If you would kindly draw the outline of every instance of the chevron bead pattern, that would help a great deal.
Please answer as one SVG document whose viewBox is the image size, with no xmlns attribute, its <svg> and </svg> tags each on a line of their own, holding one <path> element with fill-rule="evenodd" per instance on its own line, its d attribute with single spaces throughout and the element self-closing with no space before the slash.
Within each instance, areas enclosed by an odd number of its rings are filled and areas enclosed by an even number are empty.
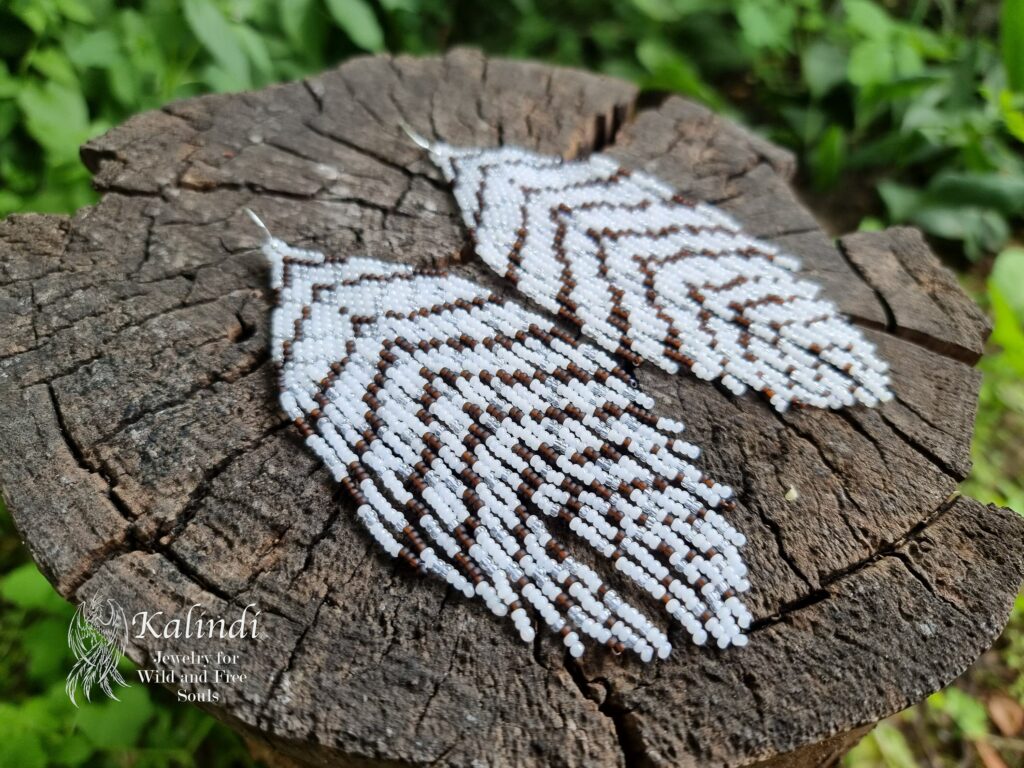
<svg viewBox="0 0 1024 768">
<path fill-rule="evenodd" d="M 614 579 L 635 584 L 698 644 L 745 645 L 750 615 L 738 596 L 749 587 L 739 551 L 745 540 L 720 514 L 733 508 L 730 490 L 708 479 L 694 464 L 699 449 L 677 437 L 683 425 L 651 414 L 652 403 L 602 351 L 564 335 L 550 322 L 459 277 L 361 258 L 331 259 L 318 252 L 297 249 L 269 236 L 263 250 L 271 265 L 277 303 L 272 322 L 273 356 L 278 366 L 281 405 L 357 506 L 356 515 L 385 552 L 483 602 L 496 615 L 510 617 L 523 641 L 534 639 L 534 621 L 560 636 L 572 657 L 582 655 L 586 640 L 635 653 L 645 661 L 669 655 L 671 645 L 664 630 L 609 586 Z M 580 558 L 560 544 L 555 535 L 578 539 Z"/>
<path fill-rule="evenodd" d="M 572 162 L 515 148 L 481 149 L 432 144 L 414 136 L 453 185 L 455 196 L 482 260 L 540 305 L 577 325 L 593 341 L 636 365 L 647 359 L 671 373 L 686 367 L 701 379 L 718 380 L 737 396 L 749 388 L 763 392 L 780 412 L 793 403 L 835 408 L 859 403 L 871 406 L 891 399 L 887 367 L 870 343 L 842 317 L 832 303 L 819 297 L 817 284 L 797 278 L 798 261 L 769 244 L 745 235 L 736 222 L 713 206 L 684 199 L 666 184 L 644 173 L 626 170 L 610 157 L 598 154 Z"/>
</svg>

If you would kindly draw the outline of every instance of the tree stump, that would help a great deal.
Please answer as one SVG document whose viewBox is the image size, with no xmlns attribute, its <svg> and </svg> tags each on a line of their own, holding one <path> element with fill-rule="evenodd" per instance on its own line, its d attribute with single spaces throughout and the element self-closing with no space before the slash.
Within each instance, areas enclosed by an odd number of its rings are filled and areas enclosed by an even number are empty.
<svg viewBox="0 0 1024 768">
<path fill-rule="evenodd" d="M 790 155 L 693 103 L 674 97 L 640 110 L 634 86 L 606 77 L 459 51 L 438 58 L 362 57 L 317 77 L 252 93 L 201 97 L 137 116 L 81 149 L 103 199 L 75 216 L 15 215 L 0 224 L 0 470 L 5 498 L 36 561 L 63 596 L 76 601 L 95 595 L 117 600 L 127 612 L 177 612 L 194 603 L 226 616 L 253 602 L 261 611 L 261 639 L 234 641 L 244 682 L 221 686 L 202 706 L 246 735 L 258 754 L 273 765 L 669 766 L 830 764 L 876 722 L 951 682 L 999 635 L 1021 580 L 1024 520 L 955 493 L 966 474 L 986 321 L 912 229 L 829 238 L 787 186 L 795 165 Z M 258 233 L 243 212 L 252 207 L 277 235 L 295 244 L 452 268 L 507 292 L 474 258 L 452 198 L 439 174 L 399 127 L 404 122 L 425 136 L 460 144 L 516 144 L 569 157 L 600 149 L 671 182 L 685 195 L 720 205 L 748 229 L 802 258 L 805 272 L 862 328 L 892 365 L 896 401 L 876 409 L 774 411 L 760 397 L 731 397 L 715 386 L 646 366 L 637 373 L 662 414 L 684 419 L 712 474 L 738 491 L 735 524 L 746 533 L 755 622 L 748 647 L 720 652 L 679 642 L 670 660 L 648 665 L 593 648 L 577 663 L 546 634 L 524 647 L 507 623 L 378 553 L 328 476 L 278 410 L 268 349 L 269 289 Z M 132 636 L 128 654 L 145 667 L 160 653 L 222 650 L 223 641 L 145 637 Z M 211 687 L 197 683 L 172 686 L 194 693 Z"/>
</svg>

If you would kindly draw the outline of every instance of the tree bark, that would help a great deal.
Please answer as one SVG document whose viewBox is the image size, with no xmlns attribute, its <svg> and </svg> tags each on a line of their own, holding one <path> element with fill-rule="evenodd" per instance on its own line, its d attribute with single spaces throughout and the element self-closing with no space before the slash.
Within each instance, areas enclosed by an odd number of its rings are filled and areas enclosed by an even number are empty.
<svg viewBox="0 0 1024 768">
<path fill-rule="evenodd" d="M 361 57 L 317 77 L 252 93 L 199 97 L 134 117 L 81 149 L 103 199 L 73 216 L 15 215 L 0 224 L 0 470 L 4 495 L 32 555 L 62 595 L 76 601 L 95 594 L 118 600 L 129 615 L 201 604 L 213 615 L 254 603 L 261 609 L 262 638 L 235 643 L 245 683 L 219 687 L 219 700 L 202 705 L 243 733 L 267 761 L 280 765 L 708 766 L 719 765 L 807 766 L 831 763 L 871 725 L 951 682 L 988 648 L 1004 625 L 1024 568 L 1024 525 L 1017 515 L 955 495 L 967 471 L 986 321 L 913 229 L 828 237 L 790 190 L 791 155 L 701 107 L 675 97 L 641 111 L 634 86 L 602 76 L 458 51 L 439 58 Z M 542 632 L 529 648 L 491 614 L 380 555 L 333 484 L 279 411 L 267 345 L 271 301 L 257 233 L 242 209 L 254 209 L 277 236 L 296 244 L 423 264 L 442 264 L 508 292 L 473 256 L 449 191 L 438 173 L 398 126 L 457 144 L 515 144 L 567 156 L 603 150 L 733 214 L 747 230 L 803 258 L 805 273 L 861 327 L 891 363 L 897 400 L 881 408 L 775 413 L 761 398 L 729 396 L 719 387 L 645 366 L 638 375 L 662 413 L 685 420 L 711 474 L 739 492 L 734 522 L 746 533 L 755 622 L 748 647 L 721 652 L 678 644 L 669 661 L 648 665 L 593 649 L 578 662 Z M 222 650 L 222 642 L 132 637 L 131 658 L 150 666 L 157 651 Z"/>
</svg>

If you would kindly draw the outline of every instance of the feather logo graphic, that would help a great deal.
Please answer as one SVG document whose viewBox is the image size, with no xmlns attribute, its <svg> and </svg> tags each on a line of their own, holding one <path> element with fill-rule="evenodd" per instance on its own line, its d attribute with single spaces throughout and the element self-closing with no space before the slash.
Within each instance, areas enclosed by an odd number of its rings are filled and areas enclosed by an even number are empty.
<svg viewBox="0 0 1024 768">
<path fill-rule="evenodd" d="M 122 607 L 115 601 L 94 596 L 86 602 L 79 604 L 70 624 L 68 632 L 68 645 L 77 660 L 67 678 L 66 691 L 72 703 L 77 707 L 78 703 L 75 698 L 76 691 L 80 686 L 86 700 L 90 700 L 92 688 L 98 686 L 110 699 L 119 700 L 112 688 L 112 682 L 124 687 L 129 685 L 117 669 L 118 662 L 124 655 L 128 637 L 128 622 Z"/>
</svg>

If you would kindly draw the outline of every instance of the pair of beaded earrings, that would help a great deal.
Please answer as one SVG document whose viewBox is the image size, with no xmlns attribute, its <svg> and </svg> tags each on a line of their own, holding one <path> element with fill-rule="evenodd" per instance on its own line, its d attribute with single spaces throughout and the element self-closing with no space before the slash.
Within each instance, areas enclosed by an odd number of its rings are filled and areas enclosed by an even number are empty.
<svg viewBox="0 0 1024 768">
<path fill-rule="evenodd" d="M 653 415 L 654 404 L 618 361 L 635 367 L 647 360 L 673 373 L 685 368 L 738 394 L 752 387 L 781 411 L 793 403 L 835 408 L 890 400 L 886 367 L 869 344 L 809 282 L 796 278 L 797 260 L 743 233 L 735 221 L 711 206 L 687 201 L 653 176 L 624 169 L 603 154 L 572 162 L 515 148 L 456 148 L 414 137 L 447 177 L 482 260 L 540 306 L 576 327 L 598 346 L 570 337 L 554 323 L 453 274 L 357 257 L 336 258 L 290 246 L 268 234 L 264 247 L 278 299 L 272 322 L 273 356 L 279 368 L 280 404 L 357 506 L 356 515 L 384 550 L 511 618 L 523 641 L 532 641 L 538 619 L 561 637 L 572 657 L 580 657 L 587 639 L 649 660 L 667 657 L 672 647 L 664 630 L 618 592 L 583 558 L 588 549 L 610 562 L 621 580 L 646 593 L 699 644 L 745 645 L 751 614 L 738 597 L 750 587 L 739 549 L 746 542 L 724 517 L 733 507 L 732 492 L 705 475 L 695 463 L 700 449 L 682 439 L 683 424 Z M 548 526 L 568 526 L 572 550 L 555 539 Z"/>
</svg>

